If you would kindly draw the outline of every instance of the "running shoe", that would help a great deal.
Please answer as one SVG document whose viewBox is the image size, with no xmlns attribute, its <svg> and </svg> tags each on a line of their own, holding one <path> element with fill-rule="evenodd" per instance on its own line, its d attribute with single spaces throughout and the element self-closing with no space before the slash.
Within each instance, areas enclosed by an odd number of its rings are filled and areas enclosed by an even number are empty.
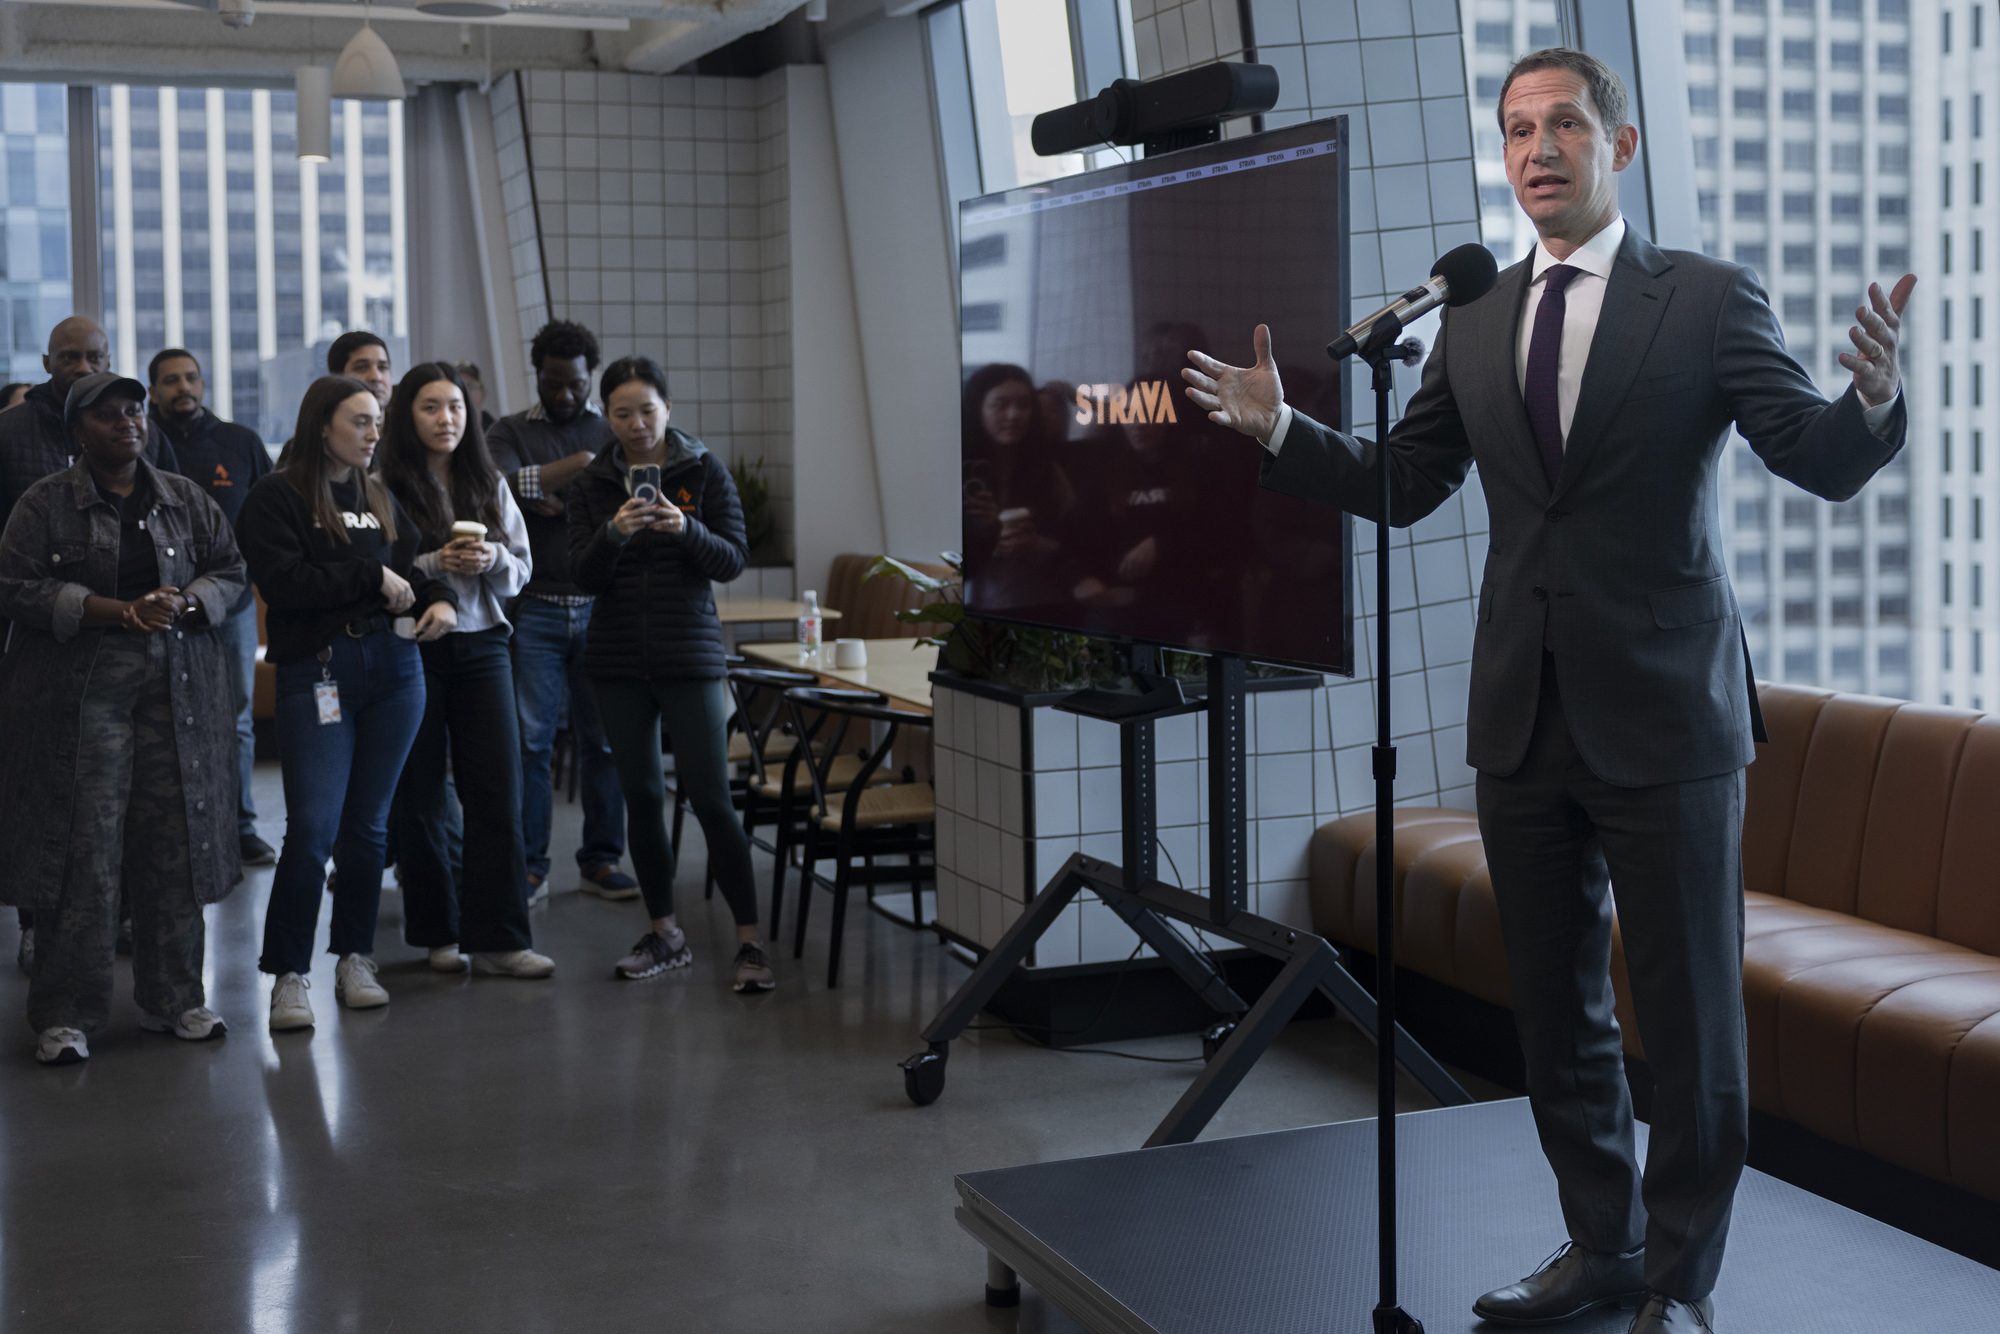
<svg viewBox="0 0 2000 1334">
<path fill-rule="evenodd" d="M 739 993 L 756 993 L 775 989 L 775 980 L 766 955 L 760 945 L 754 942 L 742 943 L 735 957 L 735 977 L 732 989 Z"/>
<path fill-rule="evenodd" d="M 676 926 L 666 937 L 655 931 L 649 931 L 636 942 L 630 953 L 614 965 L 614 975 L 627 980 L 637 980 L 651 977 L 671 969 L 687 966 L 692 960 L 692 952 L 686 943 L 684 932 Z"/>
<path fill-rule="evenodd" d="M 227 1030 L 226 1023 L 220 1015 L 205 1007 L 197 1007 L 172 1018 L 141 1012 L 140 1025 L 144 1031 L 170 1034 L 185 1041 L 196 1042 L 205 1041 L 224 1036 Z"/>
<path fill-rule="evenodd" d="M 350 953 L 341 957 L 336 966 L 336 997 L 340 1003 L 352 1009 L 367 1009 L 385 1006 L 391 1001 L 389 994 L 376 979 L 378 965 L 368 956 L 357 953 Z"/>
</svg>

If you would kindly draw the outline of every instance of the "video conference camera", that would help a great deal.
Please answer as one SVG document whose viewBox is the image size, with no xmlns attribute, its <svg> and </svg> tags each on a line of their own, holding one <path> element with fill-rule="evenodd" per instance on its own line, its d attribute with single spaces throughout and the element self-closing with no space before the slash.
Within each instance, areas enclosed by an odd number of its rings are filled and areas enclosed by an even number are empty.
<svg viewBox="0 0 2000 1334">
<path fill-rule="evenodd" d="M 1148 82 L 1119 78 L 1091 99 L 1037 115 L 1032 124 L 1031 143 L 1038 156 L 1051 156 L 1086 151 L 1104 144 L 1144 146 L 1147 155 L 1218 140 L 1222 120 L 1267 112 L 1275 106 L 1280 88 L 1277 70 L 1267 65 L 1221 61 Z"/>
</svg>

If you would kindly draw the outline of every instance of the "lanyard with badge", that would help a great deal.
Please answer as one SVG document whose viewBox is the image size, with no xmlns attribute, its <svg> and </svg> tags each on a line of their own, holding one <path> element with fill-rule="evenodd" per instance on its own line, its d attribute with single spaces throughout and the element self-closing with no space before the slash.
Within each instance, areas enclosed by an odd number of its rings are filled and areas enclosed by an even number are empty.
<svg viewBox="0 0 2000 1334">
<path fill-rule="evenodd" d="M 314 698 L 317 710 L 317 718 L 320 725 L 334 725 L 342 722 L 337 683 L 331 677 L 329 665 L 331 654 L 331 646 L 320 649 L 317 656 L 322 666 L 322 680 L 313 687 Z"/>
</svg>

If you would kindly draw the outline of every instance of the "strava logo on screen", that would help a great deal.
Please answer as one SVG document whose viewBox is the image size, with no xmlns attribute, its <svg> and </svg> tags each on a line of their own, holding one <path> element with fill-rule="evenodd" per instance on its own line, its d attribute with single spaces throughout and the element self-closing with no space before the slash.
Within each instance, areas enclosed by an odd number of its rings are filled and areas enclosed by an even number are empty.
<svg viewBox="0 0 2000 1334">
<path fill-rule="evenodd" d="M 1076 391 L 1074 420 L 1079 425 L 1177 423 L 1174 407 L 1172 386 L 1161 380 L 1143 380 L 1130 385 L 1097 383 L 1080 385 Z"/>
</svg>

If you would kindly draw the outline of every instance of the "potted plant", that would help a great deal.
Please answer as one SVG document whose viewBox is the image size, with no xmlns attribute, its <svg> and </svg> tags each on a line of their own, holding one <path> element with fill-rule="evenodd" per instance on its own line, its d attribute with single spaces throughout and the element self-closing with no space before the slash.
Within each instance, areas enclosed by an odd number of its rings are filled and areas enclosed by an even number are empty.
<svg viewBox="0 0 2000 1334">
<path fill-rule="evenodd" d="M 770 486 L 762 459 L 742 458 L 731 465 L 730 472 L 736 488 L 743 515 L 749 552 L 748 563 L 751 567 L 781 566 L 786 563 L 779 540 Z"/>
</svg>

